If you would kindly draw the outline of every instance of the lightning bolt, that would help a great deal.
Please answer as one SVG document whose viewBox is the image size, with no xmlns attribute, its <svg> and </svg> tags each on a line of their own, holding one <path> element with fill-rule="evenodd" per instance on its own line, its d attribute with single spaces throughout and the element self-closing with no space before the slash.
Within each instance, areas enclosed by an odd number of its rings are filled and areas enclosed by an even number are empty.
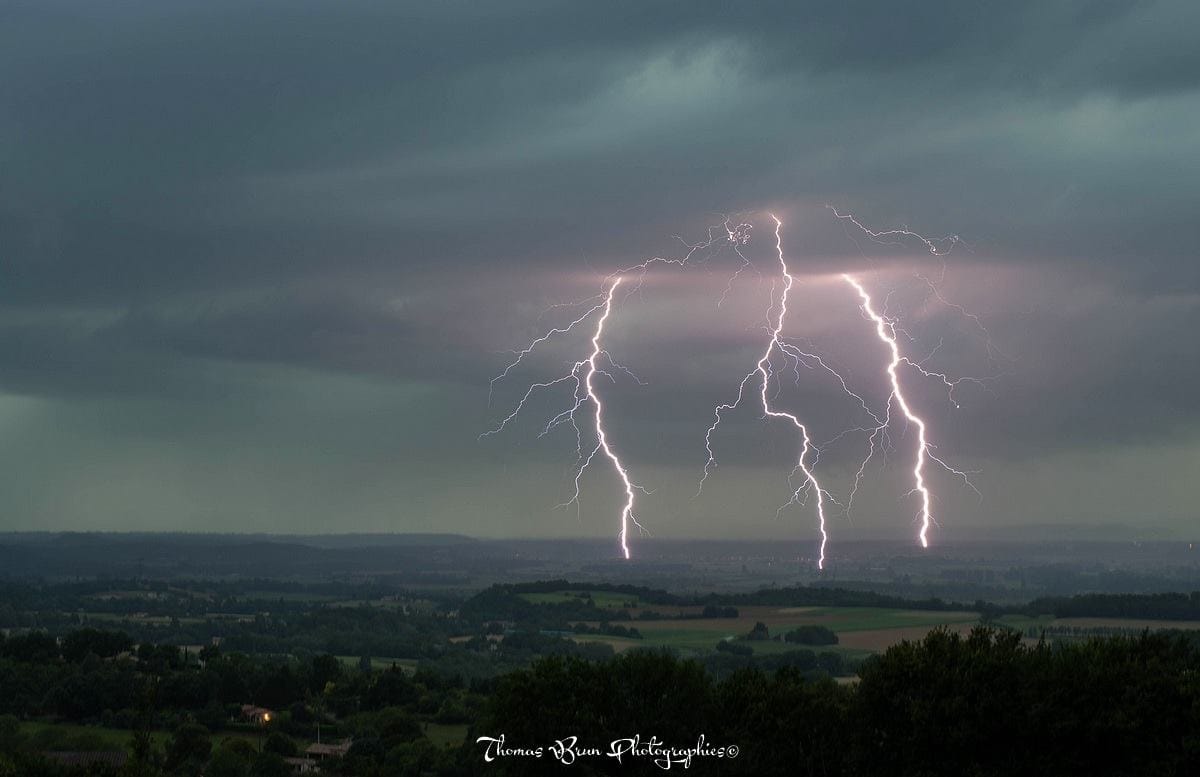
<svg viewBox="0 0 1200 777">
<path fill-rule="evenodd" d="M 586 362 L 584 385 L 587 397 L 594 406 L 595 433 L 598 441 L 596 447 L 588 457 L 588 462 L 600 451 L 609 459 L 622 482 L 626 499 L 621 511 L 619 540 L 625 559 L 630 559 L 630 552 L 627 541 L 629 522 L 635 523 L 639 530 L 645 531 L 634 515 L 635 489 L 627 470 L 610 445 L 603 421 L 604 406 L 594 386 L 595 375 L 599 372 L 596 361 L 604 352 L 600 343 L 605 324 L 611 312 L 613 296 L 622 280 L 622 276 L 616 276 L 613 280 L 605 297 L 603 313 L 599 318 L 591 341 L 593 348 Z M 574 500 L 579 501 L 578 482 Z"/>
<path fill-rule="evenodd" d="M 611 276 L 606 291 L 601 295 L 602 301 L 564 327 L 555 328 L 533 340 L 529 346 L 517 352 L 517 357 L 493 382 L 503 378 L 532 350 L 555 334 L 570 332 L 593 314 L 599 312 L 590 341 L 592 349 L 586 358 L 574 363 L 568 373 L 553 380 L 531 384 L 513 410 L 494 428 L 482 434 L 480 438 L 499 433 L 521 412 L 535 392 L 569 382 L 574 382 L 573 402 L 570 407 L 551 418 L 538 437 L 544 436 L 561 423 L 570 422 L 576 429 L 578 466 L 574 478 L 575 491 L 571 499 L 559 506 L 578 505 L 581 493 L 581 477 L 599 453 L 608 459 L 622 482 L 626 499 L 620 515 L 619 541 L 624 557 L 629 559 L 628 530 L 631 523 L 644 532 L 634 513 L 635 490 L 645 490 L 633 483 L 627 469 L 613 449 L 604 425 L 604 405 L 595 384 L 596 375 L 601 375 L 615 381 L 612 375 L 597 363 L 603 357 L 613 367 L 633 375 L 615 362 L 601 344 L 604 328 L 612 312 L 614 296 L 624 276 L 616 274 Z M 595 446 L 584 456 L 582 448 L 582 432 L 577 423 L 576 414 L 587 402 L 594 407 Z"/>
<path fill-rule="evenodd" d="M 914 409 L 904 391 L 901 369 L 911 370 L 923 378 L 940 382 L 956 408 L 955 388 L 965 380 L 986 387 L 984 378 L 954 378 L 923 366 L 942 346 L 915 360 L 903 354 L 898 335 L 914 340 L 885 309 L 880 313 L 865 286 L 847 272 L 840 277 L 855 292 L 861 311 L 891 355 L 884 367 L 891 388 L 881 413 L 876 411 L 827 360 L 783 335 L 788 315 L 789 295 L 795 284 L 783 250 L 782 221 L 771 213 L 774 222 L 775 250 L 781 276 L 772 282 L 766 317 L 767 344 L 751 370 L 741 379 L 735 400 L 714 407 L 713 421 L 703 436 L 707 457 L 697 492 L 699 496 L 709 475 L 718 465 L 712 441 L 726 413 L 740 406 L 749 393 L 755 392 L 764 418 L 785 420 L 797 431 L 801 448 L 788 480 L 789 486 L 799 480 L 788 501 L 778 508 L 777 515 L 792 505 L 805 505 L 812 495 L 820 539 L 817 567 L 824 570 L 829 535 L 827 505 L 834 504 L 847 516 L 874 454 L 889 449 L 894 407 L 918 433 L 911 494 L 920 496 L 919 543 L 927 549 L 934 521 L 927 469 L 932 461 L 973 488 L 966 472 L 951 467 L 935 453 L 927 423 Z M 614 360 L 602 343 L 620 289 L 625 298 L 640 292 L 649 268 L 657 263 L 688 267 L 697 253 L 717 245 L 732 247 L 740 262 L 716 303 L 721 307 L 738 278 L 747 270 L 758 271 L 740 248 L 748 244 L 752 225 L 725 220 L 720 227 L 709 227 L 707 239 L 687 246 L 687 254 L 678 258 L 655 257 L 607 275 L 602 292 L 579 301 L 554 305 L 550 309 L 585 309 L 567 324 L 546 330 L 520 349 L 489 385 L 489 404 L 496 385 L 510 376 L 534 351 L 548 342 L 591 324 L 590 350 L 556 378 L 530 384 L 510 412 L 481 438 L 503 432 L 537 394 L 571 386 L 572 402 L 548 420 L 538 436 L 545 436 L 567 422 L 575 429 L 576 455 L 573 496 L 558 507 L 580 506 L 582 476 L 599 457 L 607 460 L 622 484 L 624 499 L 619 516 L 619 543 L 623 557 L 630 558 L 629 533 L 631 526 L 646 534 L 635 513 L 637 492 L 650 493 L 636 484 L 613 446 L 606 424 L 605 406 L 597 385 L 598 375 L 616 383 L 619 372 L 642 384 L 635 374 Z M 846 429 L 827 442 L 816 444 L 799 415 L 777 406 L 778 377 L 788 366 L 799 384 L 801 366 L 832 374 L 844 394 L 857 404 L 872 424 Z M 867 433 L 867 453 L 858 468 L 844 506 L 819 482 L 815 471 L 823 448 L 852 433 Z M 941 256 L 963 241 L 956 235 L 931 240 L 905 228 L 880 231 L 870 230 L 854 217 L 828 206 L 837 219 L 858 227 L 873 241 L 896 246 L 906 237 L 920 241 L 932 255 Z M 967 317 L 987 336 L 980 318 L 942 297 L 936 285 L 924 276 L 916 275 L 939 301 Z M 592 412 L 588 437 L 595 439 L 586 451 L 580 411 L 590 405 Z"/>
<path fill-rule="evenodd" d="M 873 308 L 871 299 L 864 287 L 848 274 L 843 274 L 842 278 L 856 290 L 861 300 L 862 311 L 874 322 L 877 335 L 888 347 L 892 357 L 886 368 L 891 385 L 891 393 L 888 400 L 888 417 L 884 420 L 890 420 L 890 408 L 893 400 L 909 422 L 917 427 L 918 442 L 915 466 L 913 470 L 914 488 L 921 500 L 919 540 L 923 548 L 928 548 L 928 534 L 932 521 L 930 492 L 925 481 L 925 464 L 927 456 L 931 456 L 926 422 L 913 412 L 902 390 L 897 370 L 903 359 L 896 340 L 895 325 L 878 314 Z"/>
<path fill-rule="evenodd" d="M 788 354 L 788 346 L 781 337 L 788 310 L 787 303 L 794 281 L 787 265 L 782 246 L 781 221 L 771 213 L 775 226 L 776 250 L 782 274 L 782 291 L 779 297 L 778 314 L 772 324 L 768 310 L 768 326 L 771 334 L 765 349 L 753 369 L 741 381 L 736 399 L 730 403 L 719 405 L 714 409 L 714 421 L 705 433 L 705 447 L 708 454 L 699 488 L 701 489 L 716 461 L 712 445 L 712 436 L 721 422 L 723 413 L 738 407 L 744 398 L 748 385 L 757 380 L 759 384 L 759 396 L 764 416 L 786 420 L 800 433 L 801 449 L 792 476 L 799 472 L 803 474 L 803 482 L 793 493 L 791 499 L 780 510 L 798 501 L 805 490 L 811 488 L 816 500 L 816 512 L 820 537 L 818 568 L 823 570 L 828 537 L 825 512 L 825 501 L 827 494 L 818 481 L 813 470 L 819 451 L 813 444 L 807 428 L 794 413 L 774 408 L 768 393 L 773 371 L 770 358 L 775 350 Z M 807 456 L 814 451 L 814 460 L 810 463 Z"/>
<path fill-rule="evenodd" d="M 950 235 L 939 238 L 927 238 L 904 227 L 888 230 L 877 231 L 869 228 L 856 219 L 852 214 L 839 212 L 834 206 L 826 204 L 826 208 L 830 210 L 837 219 L 854 225 L 874 241 L 884 245 L 901 246 L 900 238 L 910 238 L 921 242 L 931 255 L 940 256 L 945 255 L 957 245 L 963 243 L 959 235 Z"/>
<path fill-rule="evenodd" d="M 868 452 L 857 470 L 847 504 L 848 512 L 863 479 L 868 464 L 878 448 L 881 436 L 885 435 L 891 422 L 891 409 L 893 405 L 899 408 L 905 419 L 917 429 L 917 446 L 915 462 L 912 472 L 914 487 L 910 493 L 919 494 L 921 505 L 919 513 L 920 526 L 918 537 L 923 549 L 929 546 L 928 534 L 934 522 L 931 508 L 932 496 L 926 479 L 926 463 L 932 461 L 959 478 L 978 494 L 967 473 L 951 466 L 933 452 L 934 446 L 928 441 L 928 424 L 916 414 L 904 393 L 899 374 L 900 367 L 905 366 L 925 378 L 937 380 L 946 388 L 948 397 L 956 409 L 960 406 L 954 395 L 955 390 L 961 382 L 973 382 L 985 388 L 987 379 L 969 377 L 953 379 L 944 373 L 926 369 L 922 363 L 934 355 L 942 343 L 923 359 L 915 361 L 903 355 L 896 336 L 900 330 L 895 320 L 877 311 L 870 295 L 862 284 L 848 273 L 840 276 L 856 293 L 863 313 L 873 324 L 877 337 L 889 350 L 891 357 L 885 367 L 891 388 L 884 416 L 870 433 Z M 919 241 L 932 255 L 941 256 L 963 241 L 956 235 L 933 239 L 927 238 L 906 228 L 878 231 L 866 227 L 852 215 L 840 213 L 836 208 L 827 205 L 837 219 L 854 224 L 874 241 L 889 245 L 898 245 L 898 238 L 908 237 Z M 972 322 L 985 336 L 990 359 L 996 353 L 988 333 L 979 317 L 961 306 L 946 300 L 933 282 L 918 273 L 917 278 L 923 282 L 938 301 L 954 309 Z"/>
<path fill-rule="evenodd" d="M 740 249 L 748 243 L 752 225 L 726 218 L 720 226 L 709 227 L 706 239 L 694 244 L 679 239 L 688 249 L 682 257 L 655 257 L 612 273 L 605 278 L 603 292 L 580 301 L 553 305 L 548 310 L 589 306 L 565 326 L 552 327 L 536 337 L 520 350 L 511 351 L 513 358 L 489 383 L 489 406 L 497 385 L 511 375 L 535 350 L 552 340 L 571 333 L 595 319 L 588 355 L 572 364 L 566 373 L 550 380 L 531 383 L 509 413 L 493 428 L 479 435 L 480 439 L 498 434 L 523 412 L 535 395 L 564 386 L 573 387 L 570 405 L 550 418 L 537 437 L 543 437 L 560 425 L 569 423 L 576 432 L 576 465 L 573 478 L 574 491 L 570 499 L 557 507 L 580 507 L 583 475 L 599 455 L 608 460 L 621 481 L 625 498 L 619 517 L 619 542 L 624 559 L 631 557 L 628 539 L 630 525 L 647 534 L 635 513 L 636 492 L 650 493 L 633 481 L 626 466 L 615 451 L 605 424 L 604 405 L 596 385 L 597 375 L 616 383 L 616 377 L 608 369 L 625 374 L 641 385 L 641 380 L 624 366 L 616 362 L 602 344 L 604 328 L 612 312 L 618 289 L 627 278 L 635 278 L 625 296 L 639 293 L 648 270 L 655 265 L 688 266 L 699 253 L 717 246 L 731 246 L 740 261 L 717 302 L 718 308 L 724 302 L 738 278 L 753 266 Z M 584 452 L 584 434 L 579 422 L 579 412 L 589 403 L 593 409 L 592 429 L 596 442 L 588 451 Z"/>
</svg>

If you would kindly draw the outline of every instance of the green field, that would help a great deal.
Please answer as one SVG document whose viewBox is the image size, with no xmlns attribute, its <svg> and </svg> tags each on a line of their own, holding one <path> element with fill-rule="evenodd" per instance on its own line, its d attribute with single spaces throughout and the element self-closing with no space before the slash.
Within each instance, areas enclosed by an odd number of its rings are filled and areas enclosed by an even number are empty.
<svg viewBox="0 0 1200 777">
<path fill-rule="evenodd" d="M 712 651 L 720 640 L 744 636 L 759 622 L 764 623 L 773 637 L 802 625 L 822 625 L 843 636 L 857 635 L 850 643 L 836 646 L 815 646 L 815 650 L 830 650 L 851 655 L 863 655 L 880 650 L 903 639 L 939 626 L 968 627 L 978 622 L 978 614 L 973 612 L 950 612 L 858 607 L 791 607 L 750 606 L 739 608 L 738 618 L 635 620 L 628 623 L 643 635 L 641 640 L 598 635 L 581 635 L 577 641 L 604 642 L 619 651 L 635 647 L 669 647 L 686 655 Z M 782 652 L 806 646 L 772 640 L 751 643 L 755 652 L 762 654 Z"/>
<path fill-rule="evenodd" d="M 166 626 L 170 625 L 173 620 L 172 616 L 153 616 L 145 615 L 141 616 L 128 613 L 90 612 L 82 616 L 88 621 L 97 621 L 105 623 L 118 623 L 129 622 L 133 623 Z M 185 616 L 177 618 L 179 623 L 193 625 L 205 623 L 205 618 Z"/>
<path fill-rule="evenodd" d="M 998 624 L 1023 631 L 1030 627 L 1046 627 L 1051 625 L 1056 621 L 1053 615 L 1047 615 L 1036 617 L 1021 615 L 1004 615 L 997 619 Z"/>
<path fill-rule="evenodd" d="M 814 651 L 830 650 L 854 656 L 881 652 L 903 640 L 919 640 L 932 629 L 942 626 L 963 634 L 979 623 L 979 613 L 967 611 L 940 611 L 861 607 L 795 607 L 745 606 L 740 608 L 738 618 L 634 620 L 627 623 L 643 634 L 641 640 L 599 635 L 580 635 L 576 641 L 607 643 L 617 651 L 638 647 L 667 647 L 689 656 L 712 651 L 720 640 L 744 636 L 758 621 L 766 624 L 773 638 L 801 625 L 822 625 L 839 635 L 838 646 L 813 646 Z M 1143 628 L 1152 630 L 1165 628 L 1200 629 L 1200 622 L 1102 618 L 1074 618 L 1056 619 L 1052 616 L 1035 617 L 1010 615 L 997 620 L 996 624 L 1024 632 L 1030 628 L 1062 627 L 1124 629 L 1134 631 Z M 777 653 L 806 646 L 770 640 L 750 643 L 757 654 Z M 546 601 L 562 600 L 560 592 L 535 595 Z"/>
<path fill-rule="evenodd" d="M 632 603 L 634 607 L 639 606 L 636 596 L 601 590 L 593 591 L 576 591 L 572 590 L 541 593 L 525 593 L 519 594 L 520 597 L 534 604 L 553 604 L 572 601 L 581 601 L 585 600 L 585 594 L 589 594 L 596 607 L 603 608 L 620 609 L 627 603 Z"/>
</svg>

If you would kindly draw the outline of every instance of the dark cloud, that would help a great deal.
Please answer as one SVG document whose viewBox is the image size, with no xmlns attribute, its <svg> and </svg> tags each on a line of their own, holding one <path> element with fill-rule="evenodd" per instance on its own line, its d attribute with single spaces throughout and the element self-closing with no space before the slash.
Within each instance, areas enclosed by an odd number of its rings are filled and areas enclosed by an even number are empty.
<svg viewBox="0 0 1200 777">
<path fill-rule="evenodd" d="M 184 446 L 178 489 L 216 488 L 235 475 L 212 468 L 221 444 L 269 450 L 296 439 L 289 413 L 253 421 L 274 396 L 291 398 L 320 421 L 261 488 L 236 488 L 264 528 L 280 528 L 285 501 L 266 494 L 300 478 L 312 449 L 329 472 L 389 472 L 397 486 L 359 483 L 355 520 L 374 526 L 423 527 L 433 514 L 471 532 L 482 492 L 457 486 L 452 475 L 469 461 L 488 485 L 517 468 L 533 484 L 557 465 L 561 439 L 473 442 L 520 385 L 504 387 L 488 410 L 486 384 L 510 348 L 537 331 L 545 305 L 592 294 L 603 273 L 653 255 L 677 255 L 723 212 L 775 210 L 786 218 L 788 248 L 812 289 L 797 330 L 881 399 L 860 319 L 822 279 L 846 266 L 891 289 L 920 350 L 942 341 L 938 369 L 1003 375 L 954 414 L 933 409 L 945 448 L 982 462 L 1000 493 L 1026 456 L 1044 457 L 1071 482 L 1089 456 L 1138 448 L 1169 471 L 1196 440 L 1197 349 L 1187 336 L 1200 321 L 1195 204 L 1200 196 L 1198 6 L 1188 2 L 924 2 L 904 5 L 859 0 L 845 3 L 384 3 L 8 3 L 0 13 L 0 383 L 16 417 L 44 447 L 43 491 L 79 480 L 71 462 L 101 437 L 130 464 L 113 478 L 137 479 L 134 430 Z M 658 274 L 612 326 L 613 347 L 648 383 L 614 389 L 630 451 L 647 470 L 690 458 L 695 434 L 752 361 L 766 288 L 747 278 L 728 308 L 712 312 L 730 267 L 728 254 L 691 273 Z M 965 235 L 971 247 L 948 259 L 945 294 L 979 314 L 1007 358 L 997 365 L 957 310 L 929 302 L 911 271 L 941 272 L 931 256 L 863 241 L 830 218 L 825 201 L 852 209 L 870 223 Z M 755 483 L 787 440 L 758 445 L 754 433 L 730 429 L 729 455 Z M 828 380 L 786 391 L 834 428 L 853 416 Z M 497 521 L 517 532 L 545 529 L 531 500 L 510 496 Z M 11 520 L 79 524 L 79 505 L 52 501 Z M 556 374 L 580 343 L 564 339 L 521 376 Z M 72 421 L 38 437 L 34 411 L 42 402 Z M 104 517 L 136 502 L 136 488 L 105 496 Z M 1074 506 L 1081 516 L 1115 503 L 1100 493 Z M 406 486 L 422 494 L 411 512 L 394 506 Z M 995 503 L 974 510 L 997 520 L 1014 520 Z M 102 423 L 115 401 L 128 423 Z M 754 251 L 771 248 L 761 222 Z M 1164 496 L 1163 516 L 1183 509 Z M 769 275 L 769 250 L 754 261 Z M 921 401 L 943 407 L 932 388 Z"/>
</svg>

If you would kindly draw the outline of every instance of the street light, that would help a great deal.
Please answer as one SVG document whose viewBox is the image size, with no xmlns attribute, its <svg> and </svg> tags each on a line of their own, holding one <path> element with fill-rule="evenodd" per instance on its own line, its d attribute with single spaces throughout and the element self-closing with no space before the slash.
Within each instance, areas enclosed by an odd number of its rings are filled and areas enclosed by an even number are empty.
<svg viewBox="0 0 1200 777">
<path fill-rule="evenodd" d="M 270 713 L 264 711 L 260 719 L 260 753 L 264 751 L 265 739 L 265 730 L 271 719 Z"/>
</svg>

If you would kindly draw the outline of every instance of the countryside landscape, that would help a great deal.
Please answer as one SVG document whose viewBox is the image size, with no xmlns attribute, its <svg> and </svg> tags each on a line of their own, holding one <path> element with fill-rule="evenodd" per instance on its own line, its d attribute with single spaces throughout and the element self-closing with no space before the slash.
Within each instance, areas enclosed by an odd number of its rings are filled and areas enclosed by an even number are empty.
<svg viewBox="0 0 1200 777">
<path fill-rule="evenodd" d="M 594 547 L 576 542 L 501 543 L 444 536 L 337 537 L 271 537 L 42 534 L 5 536 L 0 552 L 35 560 L 39 575 L 7 576 L 0 584 L 0 684 L 0 741 L 7 774 L 280 774 L 401 775 L 553 772 L 559 761 L 481 761 L 489 731 L 529 737 L 538 726 L 596 727 L 587 719 L 589 667 L 629 676 L 644 695 L 690 693 L 707 738 L 736 731 L 712 706 L 727 693 L 817 693 L 832 727 L 893 671 L 902 685 L 917 681 L 903 663 L 955 651 L 995 653 L 991 660 L 1063 662 L 1101 645 L 1168 672 L 1185 670 L 1200 652 L 1200 596 L 1170 593 L 1181 582 L 1200 577 L 1186 547 L 1174 548 L 1180 563 L 1146 568 L 1130 543 L 1095 546 L 1040 546 L 1043 562 L 1013 565 L 1011 546 L 976 543 L 925 561 L 925 577 L 911 575 L 904 546 L 871 545 L 846 559 L 845 569 L 903 570 L 895 581 L 816 579 L 799 559 L 775 556 L 754 543 L 660 544 L 660 560 L 625 566 L 621 583 L 587 578 Z M 769 747 L 764 733 L 741 733 L 739 748 L 757 748 L 754 758 L 693 766 L 718 773 L 755 773 L 797 758 L 811 771 L 852 774 L 870 764 L 829 761 L 832 746 L 856 735 L 849 722 L 827 742 Z M 538 682 L 576 699 L 563 721 L 546 720 L 551 698 L 529 707 L 527 682 L 547 672 Z M 260 577 L 278 551 L 307 558 L 308 573 Z M 113 572 L 133 564 L 143 575 L 79 576 L 80 559 L 105 555 Z M 755 566 L 787 569 L 767 588 L 748 589 L 742 584 Z M 905 691 L 939 710 L 955 688 L 917 687 Z M 608 726 L 615 733 L 621 716 L 658 731 L 662 721 L 639 717 L 637 694 Z M 1060 593 L 1084 580 L 1112 591 L 1082 595 Z M 928 596 L 898 597 L 885 591 L 904 586 Z M 970 673 L 995 671 L 973 659 L 960 670 Z M 1018 724 L 997 712 L 997 735 Z M 791 689 L 753 688 L 766 677 Z M 695 588 L 697 578 L 719 581 L 709 589 Z M 1171 692 L 1190 698 L 1187 684 Z"/>
<path fill-rule="evenodd" d="M 744 0 L 115 0 L 0 0 L 0 777 L 641 777 L 1194 777 L 1200 773 L 1200 6 L 1196 0 Z"/>
</svg>

